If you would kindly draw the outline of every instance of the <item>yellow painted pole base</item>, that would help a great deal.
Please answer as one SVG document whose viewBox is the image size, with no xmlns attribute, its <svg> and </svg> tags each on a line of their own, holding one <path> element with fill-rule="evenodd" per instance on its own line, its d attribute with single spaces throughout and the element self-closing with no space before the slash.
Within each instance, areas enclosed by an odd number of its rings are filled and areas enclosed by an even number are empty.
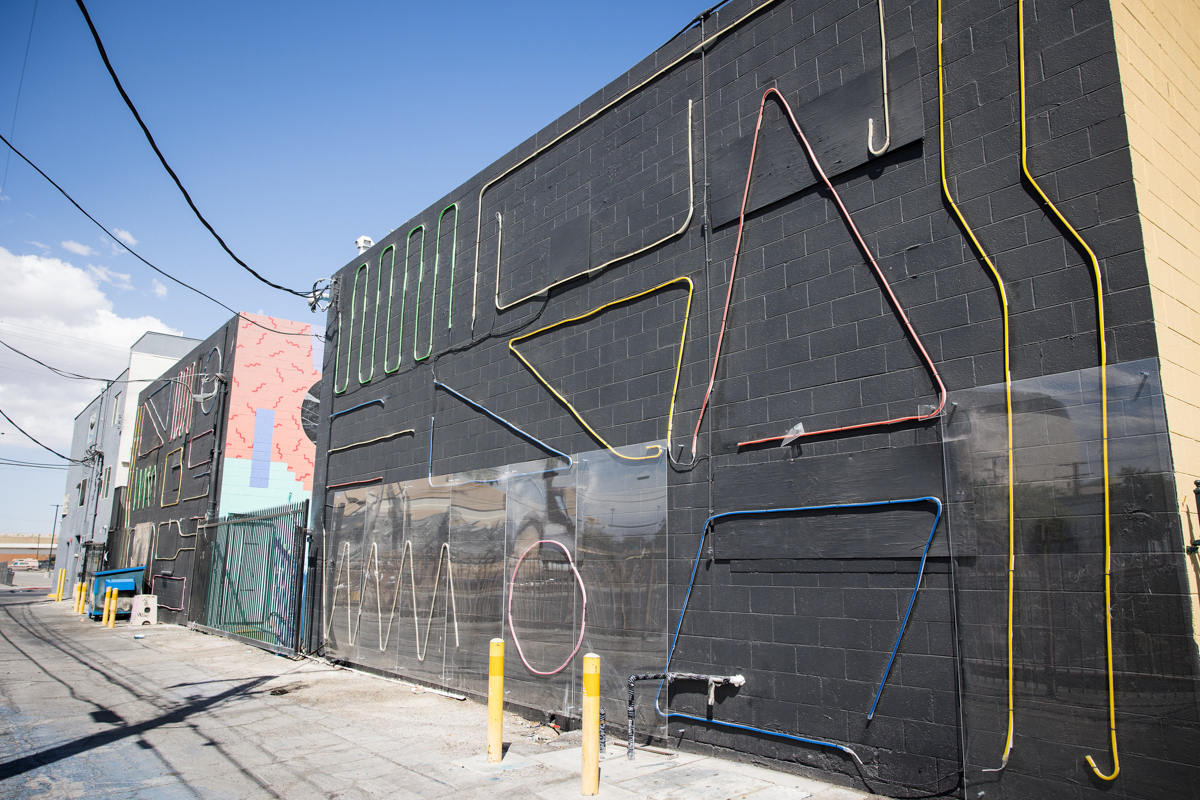
<svg viewBox="0 0 1200 800">
<path fill-rule="evenodd" d="M 584 655 L 583 682 L 582 721 L 582 753 L 581 796 L 597 796 L 599 789 L 599 720 L 600 698 L 600 657 L 592 652 Z"/>
<path fill-rule="evenodd" d="M 487 763 L 500 763 L 503 755 L 503 719 L 505 642 L 499 638 L 495 638 L 490 641 L 489 650 L 488 732 L 487 749 Z"/>
</svg>

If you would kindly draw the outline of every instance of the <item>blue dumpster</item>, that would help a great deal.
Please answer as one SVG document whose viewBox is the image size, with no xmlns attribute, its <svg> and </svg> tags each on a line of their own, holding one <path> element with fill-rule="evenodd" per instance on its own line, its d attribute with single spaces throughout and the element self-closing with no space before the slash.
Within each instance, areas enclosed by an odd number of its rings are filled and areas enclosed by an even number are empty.
<svg viewBox="0 0 1200 800">
<path fill-rule="evenodd" d="M 104 598 L 108 588 L 115 588 L 118 592 L 118 602 L 117 617 L 129 618 L 132 602 L 132 597 L 140 592 L 141 579 L 145 566 L 96 572 L 89 588 L 88 609 L 88 617 L 98 620 L 102 617 Z"/>
</svg>

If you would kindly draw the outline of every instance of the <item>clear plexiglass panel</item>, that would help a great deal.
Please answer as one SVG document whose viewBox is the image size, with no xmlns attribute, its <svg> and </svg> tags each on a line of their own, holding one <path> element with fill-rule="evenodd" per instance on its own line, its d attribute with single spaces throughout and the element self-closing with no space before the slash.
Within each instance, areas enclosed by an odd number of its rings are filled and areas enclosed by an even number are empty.
<svg viewBox="0 0 1200 800">
<path fill-rule="evenodd" d="M 622 720 L 628 675 L 662 669 L 666 654 L 667 509 L 666 460 L 656 443 L 578 454 L 569 465 L 557 458 L 337 492 L 327 526 L 320 621 L 326 654 L 336 659 L 478 695 L 487 694 L 488 641 L 497 636 L 506 642 L 506 699 L 512 703 L 561 716 L 578 716 L 582 656 L 590 651 L 601 655 L 604 705 L 612 721 Z M 646 731 L 661 724 L 650 707 L 639 709 L 638 727 Z"/>
<path fill-rule="evenodd" d="M 945 429 L 949 512 L 955 539 L 969 784 L 989 783 L 988 792 L 1018 792 L 1023 775 L 1033 774 L 1070 784 L 1088 785 L 1092 775 L 1083 758 L 1091 754 L 1104 769 L 1110 769 L 1105 612 L 1105 484 L 1099 369 L 1013 382 L 1014 571 L 1013 651 L 1016 746 L 1004 773 L 981 771 L 999 766 L 1007 735 L 1008 431 L 1003 384 L 954 393 Z M 1181 546 L 1162 392 L 1156 361 L 1146 360 L 1108 367 L 1108 502 L 1111 542 L 1113 660 L 1119 740 L 1149 752 L 1169 746 L 1162 738 L 1173 720 L 1194 726 L 1198 714 L 1190 667 L 1194 644 L 1182 625 L 1171 625 L 1190 604 L 1179 551 Z M 1024 732 L 1061 743 L 1053 754 L 1022 739 Z"/>
</svg>

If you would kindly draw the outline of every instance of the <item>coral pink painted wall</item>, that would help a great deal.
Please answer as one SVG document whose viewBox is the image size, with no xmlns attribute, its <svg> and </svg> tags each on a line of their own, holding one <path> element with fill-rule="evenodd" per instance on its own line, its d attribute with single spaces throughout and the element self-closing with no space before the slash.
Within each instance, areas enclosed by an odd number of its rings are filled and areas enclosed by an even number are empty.
<svg viewBox="0 0 1200 800">
<path fill-rule="evenodd" d="M 271 462 L 284 462 L 298 482 L 311 493 L 316 445 L 305 435 L 301 423 L 301 404 L 307 391 L 322 375 L 313 366 L 313 326 L 267 316 L 244 313 L 239 325 L 230 388 L 230 409 L 224 457 L 251 460 L 253 450 L 256 408 L 274 409 L 274 432 L 272 441 Z M 298 335 L 283 335 L 257 327 L 245 318 L 273 329 Z"/>
</svg>

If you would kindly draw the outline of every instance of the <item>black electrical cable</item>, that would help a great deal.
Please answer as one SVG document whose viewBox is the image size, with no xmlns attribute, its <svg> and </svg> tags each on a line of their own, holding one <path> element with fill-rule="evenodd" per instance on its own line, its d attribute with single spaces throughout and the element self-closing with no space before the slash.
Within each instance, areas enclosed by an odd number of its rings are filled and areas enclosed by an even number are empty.
<svg viewBox="0 0 1200 800">
<path fill-rule="evenodd" d="M 173 180 L 197 218 L 235 262 L 261 282 L 271 287 L 305 299 L 311 298 L 315 292 L 303 292 L 291 289 L 271 281 L 250 267 L 235 254 L 200 212 L 187 191 L 159 148 L 135 106 L 123 87 L 108 57 L 102 41 L 82 0 L 75 0 L 90 30 L 100 55 L 108 72 L 121 96 L 142 130 L 147 140 L 164 168 Z"/>
<path fill-rule="evenodd" d="M 701 23 L 722 6 L 732 0 L 720 0 L 722 1 L 696 15 L 693 19 L 678 32 L 669 39 L 667 43 L 674 40 L 699 23 Z"/>
<path fill-rule="evenodd" d="M 18 84 L 18 89 L 15 102 L 12 123 L 10 127 L 10 138 L 14 135 L 15 129 L 28 59 L 33 31 L 36 20 L 36 15 L 39 3 L 35 0 L 33 13 L 31 20 L 22 67 Z M 3 200 L 3 188 L 7 186 L 7 178 L 11 153 L 6 156 L 3 177 L 0 181 L 0 201 Z"/>
<path fill-rule="evenodd" d="M 238 317 L 262 329 L 285 335 L 304 336 L 313 336 L 324 341 L 324 337 L 319 334 L 305 334 L 279 330 L 261 324 L 249 318 L 208 294 L 188 284 L 157 267 L 124 243 L 122 247 L 132 255 L 151 269 L 175 283 L 213 302 Z M 107 235 L 109 230 L 91 215 L 58 184 L 19 150 L 6 138 L 0 135 L 0 141 L 16 154 L 48 182 L 86 217 Z"/>
<path fill-rule="evenodd" d="M 64 470 L 69 468 L 65 465 L 48 464 L 33 462 L 28 462 L 4 458 L 0 457 L 0 466 L 9 466 L 27 468 L 37 468 L 59 470 Z"/>
<path fill-rule="evenodd" d="M 100 381 L 105 379 L 97 379 L 65 371 L 47 364 L 32 356 L 23 352 L 1 340 L 0 344 L 11 351 L 44 367 L 64 378 L 73 379 L 95 381 Z"/>
<path fill-rule="evenodd" d="M 23 429 L 14 421 L 0 408 L 0 415 L 28 439 L 52 454 L 69 462 L 78 464 L 83 462 L 67 457 L 49 447 L 38 440 Z"/>
</svg>

